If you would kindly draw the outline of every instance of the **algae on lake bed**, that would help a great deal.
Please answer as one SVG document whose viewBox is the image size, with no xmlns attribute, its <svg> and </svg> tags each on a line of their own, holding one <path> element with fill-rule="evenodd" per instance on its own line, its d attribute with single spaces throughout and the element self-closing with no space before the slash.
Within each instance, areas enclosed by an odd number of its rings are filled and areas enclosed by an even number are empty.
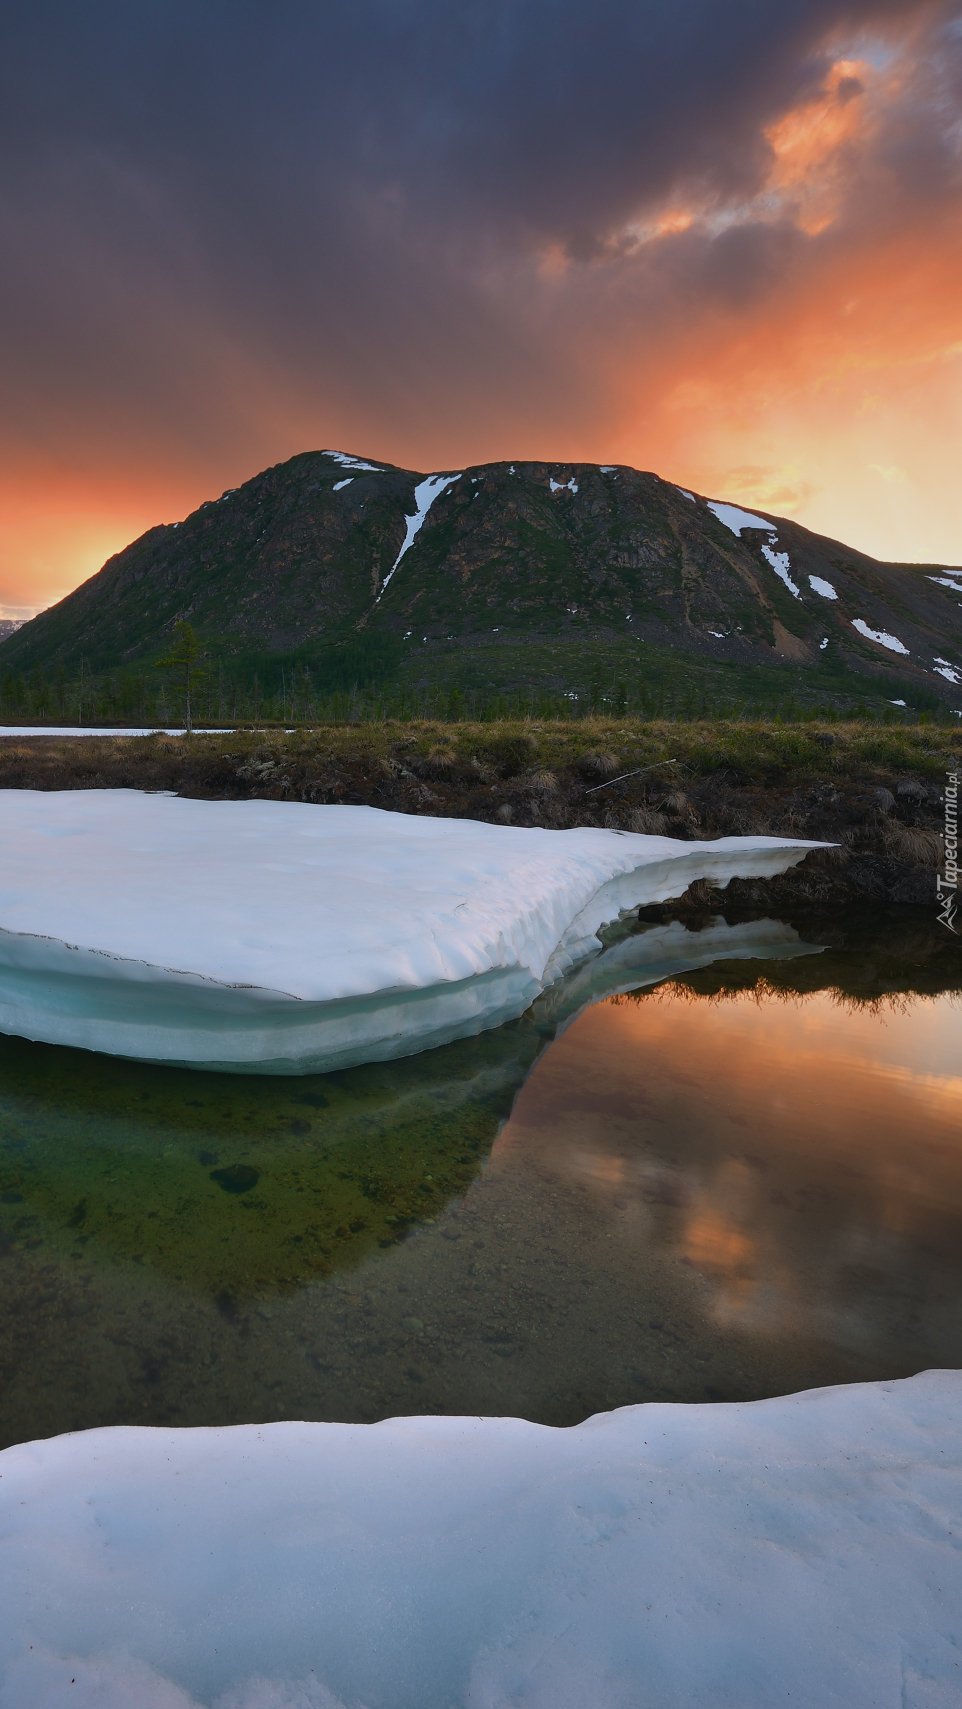
<svg viewBox="0 0 962 1709">
<path fill-rule="evenodd" d="M 214 1075 L 151 1066 L 0 1037 L 0 1253 L 41 1247 L 92 1266 L 136 1263 L 210 1295 L 238 1297 L 291 1285 L 357 1263 L 374 1248 L 392 1246 L 412 1225 L 431 1220 L 437 1207 L 467 1189 L 543 1039 L 530 1027 L 520 1024 L 419 1057 L 340 1073 L 290 1080 Z"/>
<path fill-rule="evenodd" d="M 604 930 L 604 951 L 549 989 L 520 1020 L 417 1056 L 314 1076 L 284 1077 L 201 1073 L 0 1037 L 0 1254 L 38 1248 L 85 1264 L 137 1265 L 208 1296 L 236 1300 L 324 1276 L 397 1243 L 412 1226 L 432 1222 L 440 1208 L 466 1191 L 534 1060 L 566 1016 L 604 994 L 714 959 L 718 954 L 819 957 L 818 945 L 802 943 L 793 929 L 765 921 L 693 932 L 678 924 L 654 926 L 631 920 Z"/>
</svg>

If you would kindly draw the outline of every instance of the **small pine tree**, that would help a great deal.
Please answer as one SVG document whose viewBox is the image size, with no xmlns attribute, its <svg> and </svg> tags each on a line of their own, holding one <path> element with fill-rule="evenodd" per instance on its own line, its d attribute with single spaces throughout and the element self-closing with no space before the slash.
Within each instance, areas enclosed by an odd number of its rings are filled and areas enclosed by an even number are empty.
<svg viewBox="0 0 962 1709">
<path fill-rule="evenodd" d="M 200 668 L 204 655 L 196 634 L 189 622 L 182 620 L 174 624 L 175 639 L 169 657 L 156 662 L 156 669 L 174 669 L 180 678 L 175 685 L 185 694 L 185 729 L 189 735 L 192 730 L 192 697 L 196 676 Z"/>
</svg>

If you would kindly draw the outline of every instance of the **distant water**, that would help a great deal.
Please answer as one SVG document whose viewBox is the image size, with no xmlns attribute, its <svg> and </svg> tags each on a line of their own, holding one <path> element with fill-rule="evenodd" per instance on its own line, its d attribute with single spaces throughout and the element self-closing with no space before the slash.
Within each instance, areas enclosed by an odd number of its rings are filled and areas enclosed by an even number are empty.
<svg viewBox="0 0 962 1709">
<path fill-rule="evenodd" d="M 184 725 L 169 727 L 122 727 L 34 726 L 13 726 L 0 724 L 0 737 L 46 736 L 51 737 L 84 736 L 117 737 L 141 737 L 149 735 L 185 735 Z M 231 734 L 232 727 L 195 727 L 193 733 L 198 735 L 213 734 Z"/>
<path fill-rule="evenodd" d="M 591 1005 L 565 1026 L 557 993 L 514 1024 L 412 1059 L 299 1080 L 206 1076 L 0 1038 L 0 1442 L 113 1422 L 208 1424 L 287 1418 L 367 1420 L 405 1412 L 509 1413 L 560 1425 L 633 1400 L 751 1398 L 831 1383 L 891 1377 L 962 1360 L 962 956 L 934 928 L 881 920 L 809 934 L 830 947 L 795 959 L 730 961 Z"/>
</svg>

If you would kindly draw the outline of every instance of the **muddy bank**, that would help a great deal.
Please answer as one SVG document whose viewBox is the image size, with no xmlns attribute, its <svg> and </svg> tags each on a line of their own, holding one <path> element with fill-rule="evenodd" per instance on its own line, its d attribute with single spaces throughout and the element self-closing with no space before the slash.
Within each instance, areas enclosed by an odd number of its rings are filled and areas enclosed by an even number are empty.
<svg viewBox="0 0 962 1709">
<path fill-rule="evenodd" d="M 679 725 L 597 720 L 557 724 L 336 726 L 289 732 L 242 731 L 211 737 L 2 738 L 0 733 L 0 789 L 137 788 L 211 799 L 253 798 L 367 805 L 405 813 L 471 818 L 521 826 L 598 826 L 694 840 L 733 835 L 785 835 L 831 843 L 781 879 L 732 882 L 724 893 L 700 886 L 682 900 L 690 910 L 837 909 L 870 904 L 935 908 L 935 876 L 942 858 L 943 790 L 947 772 L 962 765 L 962 731 L 933 727 L 726 725 Z"/>
</svg>

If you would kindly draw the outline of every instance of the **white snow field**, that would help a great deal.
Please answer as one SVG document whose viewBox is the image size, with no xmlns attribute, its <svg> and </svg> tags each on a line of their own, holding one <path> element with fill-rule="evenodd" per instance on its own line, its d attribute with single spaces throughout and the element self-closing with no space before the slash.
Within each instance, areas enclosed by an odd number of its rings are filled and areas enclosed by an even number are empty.
<svg viewBox="0 0 962 1709">
<path fill-rule="evenodd" d="M 0 798 L 0 1032 L 154 1061 L 272 1073 L 320 1071 L 406 1055 L 513 1019 L 570 967 L 600 950 L 597 930 L 634 907 L 681 894 L 693 879 L 773 874 L 786 870 L 819 844 L 762 837 L 690 843 L 598 829 L 555 831 L 398 814 L 365 807 L 191 800 L 127 790 L 41 792 L 8 790 Z"/>
<path fill-rule="evenodd" d="M 102 1428 L 13 1447 L 0 1456 L 6 1518 L 0 1550 L 0 1709 L 436 1709 L 894 1709 L 955 1709 L 962 1696 L 962 1374 L 936 1370 L 908 1380 L 845 1386 L 752 1403 L 644 1404 L 598 1415 L 576 1428 L 549 1428 L 510 1418 L 408 1417 L 370 1425 L 295 1422 L 207 1429 Z"/>
</svg>

